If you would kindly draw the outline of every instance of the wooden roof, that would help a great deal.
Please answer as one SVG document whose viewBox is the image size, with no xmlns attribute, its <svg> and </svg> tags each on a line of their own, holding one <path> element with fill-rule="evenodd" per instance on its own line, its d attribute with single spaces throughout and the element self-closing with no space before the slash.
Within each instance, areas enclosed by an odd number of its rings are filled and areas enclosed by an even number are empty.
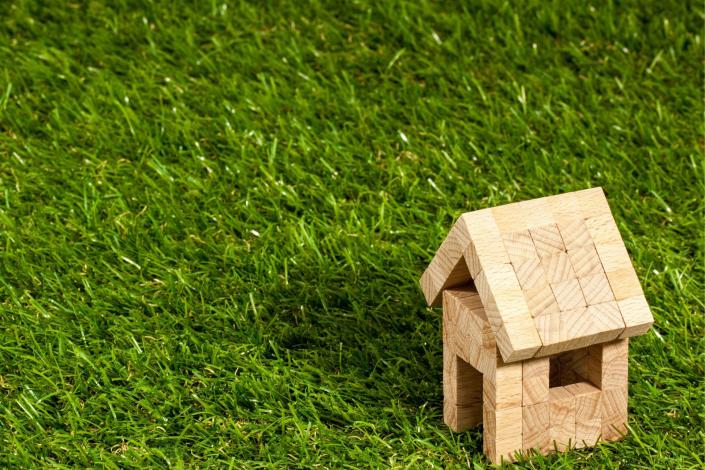
<svg viewBox="0 0 705 470">
<path fill-rule="evenodd" d="M 503 359 L 507 362 L 554 354 L 595 344 L 645 333 L 654 320 L 602 189 L 598 187 L 585 190 L 510 204 L 461 214 L 421 278 L 420 283 L 428 304 L 433 307 L 441 304 L 443 290 L 453 287 L 473 285 L 478 292 Z"/>
</svg>

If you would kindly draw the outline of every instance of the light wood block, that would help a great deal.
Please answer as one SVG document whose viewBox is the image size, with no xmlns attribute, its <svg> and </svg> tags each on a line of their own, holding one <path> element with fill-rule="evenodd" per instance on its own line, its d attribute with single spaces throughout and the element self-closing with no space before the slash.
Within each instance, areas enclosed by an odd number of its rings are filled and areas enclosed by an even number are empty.
<svg viewBox="0 0 705 470">
<path fill-rule="evenodd" d="M 558 353 L 562 350 L 561 335 L 560 324 L 561 326 L 560 311 L 559 313 L 543 315 L 534 318 L 534 323 L 540 337 L 542 344 L 536 356 L 541 357 Z"/>
<path fill-rule="evenodd" d="M 522 406 L 533 405 L 540 403 L 547 402 L 549 398 L 549 358 L 538 358 L 526 360 L 522 364 Z"/>
<path fill-rule="evenodd" d="M 494 329 L 503 323 L 515 319 L 519 319 L 526 316 L 530 316 L 529 310 L 523 297 L 519 283 L 514 270 L 510 264 L 497 264 L 481 271 L 475 280 L 475 284 L 480 296 L 490 323 Z"/>
<path fill-rule="evenodd" d="M 597 274 L 604 273 L 603 267 L 595 247 L 592 243 L 590 243 L 580 248 L 570 249 L 567 253 L 572 267 L 575 273 L 579 277 L 585 277 Z"/>
<path fill-rule="evenodd" d="M 450 346 L 444 345 L 443 353 L 444 357 L 443 386 L 444 394 L 444 422 L 453 430 L 457 432 L 463 431 L 480 424 L 482 420 L 482 374 L 463 361 L 450 350 Z"/>
<path fill-rule="evenodd" d="M 496 347 L 495 338 L 481 305 L 478 293 L 472 289 L 461 290 L 452 289 L 444 291 L 443 317 L 444 321 L 444 342 L 452 346 L 452 350 L 462 359 L 476 369 L 483 373 L 488 373 L 495 367 L 496 359 Z"/>
<path fill-rule="evenodd" d="M 476 263 L 480 270 L 484 270 L 496 264 L 508 264 L 510 261 L 502 241 L 502 237 L 495 220 L 491 209 L 482 209 L 480 210 L 463 214 L 458 221 L 469 235 L 474 249 L 472 255 L 475 262 L 470 262 L 466 259 L 469 268 L 473 267 Z M 470 269 L 470 273 L 475 277 L 477 273 Z"/>
<path fill-rule="evenodd" d="M 512 320 L 505 323 L 496 332 L 496 337 L 497 345 L 502 357 L 505 362 L 514 362 L 534 357 L 541 347 L 541 341 L 538 332 L 533 326 L 533 321 L 530 315 L 526 318 Z"/>
<path fill-rule="evenodd" d="M 615 340 L 625 327 L 615 302 L 607 302 L 602 304 L 592 305 L 584 309 L 578 309 L 568 312 L 561 312 L 561 332 L 562 338 L 572 346 L 567 349 L 574 349 L 578 347 L 586 347 L 593 344 Z"/>
<path fill-rule="evenodd" d="M 541 258 L 541 263 L 546 277 L 550 283 L 557 283 L 568 279 L 572 279 L 576 278 L 576 274 L 573 268 L 569 257 L 566 252 L 561 251 L 552 253 Z"/>
<path fill-rule="evenodd" d="M 565 387 L 555 387 L 550 389 L 549 394 L 549 415 L 550 439 L 557 450 L 562 451 L 569 449 L 574 444 L 576 424 L 576 401 L 574 395 L 568 391 Z"/>
<path fill-rule="evenodd" d="M 529 229 L 533 241 L 540 258 L 551 255 L 551 254 L 565 251 L 565 247 L 558 228 L 556 224 L 550 224 L 548 225 L 536 226 Z"/>
<path fill-rule="evenodd" d="M 547 283 L 530 289 L 524 289 L 523 293 L 532 317 L 536 317 L 542 315 L 557 313 L 560 311 L 559 305 L 550 286 Z"/>
<path fill-rule="evenodd" d="M 601 435 L 603 440 L 617 440 L 626 435 L 628 431 L 626 425 L 628 417 L 628 388 L 615 388 L 613 389 L 603 389 L 601 396 L 601 408 L 602 416 Z"/>
<path fill-rule="evenodd" d="M 586 303 L 592 305 L 616 300 L 615 298 L 606 275 L 603 272 L 585 277 L 578 278 Z"/>
<path fill-rule="evenodd" d="M 622 243 L 611 243 L 609 244 L 603 244 L 595 245 L 600 260 L 605 272 L 609 273 L 626 268 L 633 268 L 627 251 L 625 247 Z"/>
<path fill-rule="evenodd" d="M 527 259 L 513 265 L 515 270 L 516 275 L 519 281 L 520 285 L 523 289 L 529 289 L 548 284 L 548 281 L 545 275 L 539 258 L 536 257 L 532 259 Z"/>
<path fill-rule="evenodd" d="M 528 229 L 526 217 L 526 212 L 521 207 L 520 203 L 513 203 L 492 208 L 492 213 L 498 228 L 501 233 L 509 233 L 522 231 Z"/>
<path fill-rule="evenodd" d="M 582 219 L 580 207 L 578 199 L 573 191 L 547 197 L 546 200 L 553 218 L 558 225 L 569 223 L 577 219 Z"/>
<path fill-rule="evenodd" d="M 578 200 L 582 216 L 585 219 L 606 214 L 611 213 L 606 197 L 601 187 L 597 187 L 574 192 L 574 194 Z"/>
<path fill-rule="evenodd" d="M 640 282 L 632 266 L 629 266 L 619 270 L 606 273 L 612 291 L 616 300 L 620 301 L 625 299 L 644 295 Z"/>
<path fill-rule="evenodd" d="M 627 388 L 628 382 L 628 339 L 619 339 L 612 342 L 594 345 L 589 348 L 588 353 L 588 378 L 590 382 L 601 389 Z"/>
<path fill-rule="evenodd" d="M 550 413 L 548 400 L 544 402 L 523 406 L 522 415 L 523 413 L 523 424 L 522 429 L 523 443 L 522 447 L 525 452 L 533 450 L 538 453 L 545 454 L 549 452 L 552 448 L 550 428 Z"/>
<path fill-rule="evenodd" d="M 561 222 L 557 224 L 566 249 L 567 251 L 578 249 L 592 244 L 592 240 L 584 220 L 580 218 L 575 218 Z"/>
<path fill-rule="evenodd" d="M 513 265 L 516 265 L 524 261 L 538 258 L 538 254 L 528 230 L 521 231 L 504 234 L 502 236 L 504 245 L 510 260 Z"/>
<path fill-rule="evenodd" d="M 638 295 L 617 302 L 626 327 L 624 331 L 620 334 L 620 338 L 624 338 L 645 334 L 654 322 L 653 317 L 646 299 L 643 295 Z"/>
<path fill-rule="evenodd" d="M 469 235 L 462 225 L 456 222 L 436 253 L 420 280 L 422 290 L 429 306 L 439 306 L 442 301 L 441 294 L 444 289 L 466 283 L 470 277 L 468 269 L 463 257 L 463 252 L 469 241 Z"/>
<path fill-rule="evenodd" d="M 601 391 L 597 388 L 586 381 L 565 386 L 567 390 L 574 395 L 576 401 L 575 416 L 576 425 L 574 442 L 576 448 L 589 447 L 595 445 L 599 438 L 601 433 L 602 418 L 601 407 Z"/>
<path fill-rule="evenodd" d="M 591 345 L 616 339 L 624 329 L 624 323 L 615 301 L 567 311 L 563 311 L 558 314 L 545 315 L 533 318 L 543 345 L 536 355 L 537 358 L 569 350 L 586 347 Z"/>
<path fill-rule="evenodd" d="M 485 453 L 492 463 L 498 464 L 504 461 L 511 462 L 517 460 L 517 453 L 521 454 L 522 448 L 522 407 L 497 410 L 485 408 L 483 415 L 484 419 L 483 426 L 484 430 L 483 435 L 483 445 Z"/>
<path fill-rule="evenodd" d="M 556 222 L 547 199 L 548 198 L 540 198 L 521 202 L 520 203 L 520 209 L 523 210 L 526 215 L 526 220 L 527 228 L 531 229 L 548 225 L 555 224 Z"/>
<path fill-rule="evenodd" d="M 484 400 L 492 405 L 492 408 L 497 410 L 511 408 L 521 407 L 522 403 L 522 363 L 516 363 L 505 364 L 500 358 L 493 373 L 483 375 L 484 384 L 483 395 Z"/>
<path fill-rule="evenodd" d="M 586 307 L 586 302 L 584 298 L 582 290 L 577 279 L 573 278 L 570 278 L 559 282 L 551 284 L 551 288 L 555 297 L 558 306 L 561 311 L 565 311 L 582 308 Z"/>
<path fill-rule="evenodd" d="M 607 213 L 584 220 L 591 238 L 596 245 L 617 243 L 621 244 L 622 240 L 621 236 L 613 217 L 611 213 Z"/>
</svg>

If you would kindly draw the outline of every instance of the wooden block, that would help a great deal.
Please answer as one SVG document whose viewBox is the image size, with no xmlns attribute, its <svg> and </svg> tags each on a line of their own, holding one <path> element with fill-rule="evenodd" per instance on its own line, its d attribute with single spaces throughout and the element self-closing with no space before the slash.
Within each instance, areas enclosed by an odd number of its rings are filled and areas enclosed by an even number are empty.
<svg viewBox="0 0 705 470">
<path fill-rule="evenodd" d="M 453 431 L 460 432 L 480 424 L 482 420 L 482 374 L 463 361 L 451 351 L 445 343 L 443 351 L 444 357 L 443 386 L 444 394 L 444 421 Z"/>
<path fill-rule="evenodd" d="M 638 278 L 632 266 L 629 267 L 606 273 L 608 280 L 614 296 L 617 301 L 620 301 L 625 299 L 644 295 Z"/>
<path fill-rule="evenodd" d="M 561 351 L 560 332 L 560 312 L 555 314 L 542 315 L 534 318 L 534 323 L 542 343 L 541 347 L 536 356 L 545 356 L 555 354 Z"/>
<path fill-rule="evenodd" d="M 575 419 L 576 413 L 576 401 L 574 396 L 564 387 L 557 387 L 549 389 L 549 415 L 550 439 L 557 450 L 562 451 L 569 449 L 574 444 L 575 438 L 576 423 Z"/>
<path fill-rule="evenodd" d="M 604 214 L 611 213 L 606 197 L 601 187 L 596 187 L 580 191 L 577 191 L 573 194 L 577 197 L 583 219 L 586 219 Z"/>
<path fill-rule="evenodd" d="M 558 228 L 556 224 L 550 224 L 548 225 L 536 226 L 529 229 L 534 244 L 538 253 L 540 258 L 559 252 L 565 251 L 565 247 Z"/>
<path fill-rule="evenodd" d="M 632 265 L 627 251 L 622 243 L 611 243 L 609 244 L 604 244 L 596 245 L 596 249 L 602 265 L 605 272 L 611 272 L 632 267 Z"/>
<path fill-rule="evenodd" d="M 613 217 L 611 213 L 607 213 L 584 220 L 591 238 L 596 245 L 617 243 L 622 244 L 622 238 Z"/>
<path fill-rule="evenodd" d="M 578 278 L 585 300 L 588 305 L 592 305 L 616 300 L 615 298 L 606 275 L 603 272 L 585 277 Z"/>
<path fill-rule="evenodd" d="M 553 292 L 550 286 L 546 283 L 530 289 L 524 289 L 523 294 L 532 317 L 554 313 L 558 313 L 560 309 Z"/>
<path fill-rule="evenodd" d="M 519 283 L 514 270 L 510 264 L 496 264 L 482 270 L 474 281 L 490 323 L 495 331 L 501 324 L 513 320 L 531 316 L 521 291 Z"/>
<path fill-rule="evenodd" d="M 505 248 L 510 260 L 512 264 L 516 265 L 524 261 L 539 258 L 528 230 L 521 231 L 504 234 L 502 235 Z"/>
<path fill-rule="evenodd" d="M 526 220 L 527 228 L 531 229 L 534 228 L 554 224 L 557 222 L 554 218 L 549 204 L 547 198 L 540 198 L 521 202 L 520 203 L 520 207 L 524 212 L 526 216 Z"/>
<path fill-rule="evenodd" d="M 533 405 L 548 401 L 549 381 L 549 358 L 537 358 L 526 360 L 522 363 L 522 406 Z"/>
<path fill-rule="evenodd" d="M 516 363 L 506 364 L 500 359 L 497 363 L 494 372 L 484 375 L 483 400 L 491 404 L 493 408 L 497 410 L 520 407 L 522 404 L 522 363 Z"/>
<path fill-rule="evenodd" d="M 556 283 L 551 283 L 552 290 L 559 308 L 562 311 L 566 311 L 585 307 L 586 303 L 578 280 L 574 278 L 570 278 Z"/>
<path fill-rule="evenodd" d="M 547 197 L 546 199 L 552 215 L 557 224 L 569 223 L 577 218 L 582 220 L 582 217 L 578 200 L 574 192 L 569 192 Z"/>
<path fill-rule="evenodd" d="M 574 217 L 573 219 L 557 223 L 565 247 L 568 251 L 582 248 L 583 247 L 592 244 L 592 239 L 589 233 L 586 225 L 583 219 Z"/>
<path fill-rule="evenodd" d="M 484 442 L 484 450 L 491 462 L 498 464 L 504 461 L 510 462 L 515 461 L 517 457 L 517 453 L 521 454 L 522 446 L 522 407 L 513 408 L 498 410 L 486 409 L 483 414 L 484 420 L 483 424 L 484 430 L 483 436 Z"/>
<path fill-rule="evenodd" d="M 601 389 L 626 388 L 628 384 L 628 339 L 619 339 L 612 342 L 594 345 L 589 348 L 588 353 L 588 378 L 590 382 Z"/>
<path fill-rule="evenodd" d="M 581 382 L 566 386 L 567 390 L 574 395 L 576 401 L 575 416 L 576 427 L 575 430 L 575 447 L 580 448 L 594 446 L 598 440 L 601 433 L 602 416 L 601 409 L 601 391 L 594 386 L 586 382 Z"/>
<path fill-rule="evenodd" d="M 552 253 L 541 258 L 541 263 L 546 277 L 550 283 L 555 283 L 570 279 L 576 278 L 576 274 L 573 269 L 568 254 L 561 251 Z"/>
<path fill-rule="evenodd" d="M 627 429 L 626 425 L 628 417 L 628 400 L 627 396 L 628 392 L 628 388 L 615 388 L 613 389 L 603 389 L 601 396 L 601 410 L 602 414 L 601 437 L 604 440 L 611 441 L 620 439 L 627 434 Z"/>
<path fill-rule="evenodd" d="M 436 253 L 420 280 L 422 290 L 429 306 L 439 306 L 442 301 L 441 294 L 444 289 L 469 282 L 470 274 L 463 257 L 463 252 L 469 241 L 469 235 L 462 224 L 460 225 L 456 222 Z"/>
<path fill-rule="evenodd" d="M 521 209 L 520 203 L 513 203 L 492 208 L 492 213 L 498 228 L 501 233 L 511 233 L 525 230 L 528 228 L 526 220 L 526 215 L 525 211 Z"/>
<path fill-rule="evenodd" d="M 472 288 L 450 289 L 443 292 L 444 341 L 451 344 L 454 352 L 473 367 L 483 373 L 487 373 L 496 361 L 496 346 L 494 335 L 488 322 L 478 293 Z"/>
<path fill-rule="evenodd" d="M 624 329 L 624 323 L 615 302 L 609 302 L 578 309 L 563 311 L 558 314 L 545 315 L 533 318 L 543 345 L 536 355 L 538 357 L 554 354 L 616 339 Z"/>
<path fill-rule="evenodd" d="M 500 329 L 496 331 L 496 336 L 497 346 L 504 361 L 508 363 L 519 361 L 533 357 L 538 352 L 541 347 L 541 341 L 530 314 L 528 317 L 509 321 L 501 325 Z"/>
<path fill-rule="evenodd" d="M 648 303 L 643 295 L 638 295 L 627 299 L 619 300 L 617 303 L 626 327 L 619 338 L 624 338 L 645 334 L 654 322 Z"/>
<path fill-rule="evenodd" d="M 561 339 L 568 344 L 568 349 L 574 349 L 578 347 L 586 347 L 590 345 L 615 340 L 624 329 L 624 325 L 615 301 L 592 305 L 584 309 L 578 309 L 568 312 L 561 312 Z"/>
<path fill-rule="evenodd" d="M 522 429 L 523 443 L 522 447 L 524 451 L 528 451 L 533 450 L 541 454 L 547 454 L 552 448 L 551 442 L 549 405 L 548 400 L 544 402 L 523 406 L 522 414 L 523 416 L 523 424 Z"/>
<path fill-rule="evenodd" d="M 463 214 L 457 223 L 462 225 L 468 234 L 474 248 L 474 254 L 479 264 L 479 268 L 483 270 L 495 264 L 506 264 L 510 262 L 509 258 L 503 244 L 501 234 L 496 223 L 491 209 L 483 209 Z"/>
<path fill-rule="evenodd" d="M 520 284 L 523 289 L 528 289 L 541 286 L 549 283 L 545 275 L 540 261 L 538 257 L 531 259 L 527 259 L 513 265 L 515 272 Z"/>
<path fill-rule="evenodd" d="M 579 277 L 586 277 L 591 275 L 603 273 L 604 272 L 602 264 L 594 245 L 591 243 L 580 248 L 572 249 L 567 252 L 572 267 L 578 278 Z"/>
</svg>

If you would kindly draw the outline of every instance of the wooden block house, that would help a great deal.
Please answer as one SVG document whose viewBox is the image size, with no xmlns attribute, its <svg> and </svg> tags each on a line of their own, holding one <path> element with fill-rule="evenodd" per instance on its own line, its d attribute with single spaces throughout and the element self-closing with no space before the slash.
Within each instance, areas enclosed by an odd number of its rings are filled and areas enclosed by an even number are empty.
<svg viewBox="0 0 705 470">
<path fill-rule="evenodd" d="M 617 440 L 627 432 L 628 337 L 644 334 L 653 323 L 653 317 L 601 187 L 583 190 L 461 214 L 419 281 L 429 306 L 443 306 L 443 362 L 444 422 L 456 432 L 483 424 L 484 451 L 491 461 L 514 460 L 519 454 L 534 451 L 545 453 L 594 445 L 599 440 Z"/>
</svg>

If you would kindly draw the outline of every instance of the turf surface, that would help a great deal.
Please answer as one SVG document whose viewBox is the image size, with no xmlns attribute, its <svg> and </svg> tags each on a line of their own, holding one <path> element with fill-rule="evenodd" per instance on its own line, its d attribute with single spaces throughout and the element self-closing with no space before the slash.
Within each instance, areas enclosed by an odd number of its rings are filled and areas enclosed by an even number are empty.
<svg viewBox="0 0 705 470">
<path fill-rule="evenodd" d="M 597 185 L 604 187 L 655 314 L 656 327 L 632 343 L 630 361 L 630 436 L 623 441 L 519 464 L 531 468 L 615 467 L 696 468 L 703 466 L 703 7 L 695 2 L 495 2 L 269 2 L 259 5 L 236 2 L 84 1 L 26 1 L 3 1 L 0 34 L 0 467 L 131 467 L 484 467 L 479 429 L 454 435 L 442 424 L 440 313 L 425 307 L 416 281 L 456 216 L 462 211 Z"/>
</svg>

